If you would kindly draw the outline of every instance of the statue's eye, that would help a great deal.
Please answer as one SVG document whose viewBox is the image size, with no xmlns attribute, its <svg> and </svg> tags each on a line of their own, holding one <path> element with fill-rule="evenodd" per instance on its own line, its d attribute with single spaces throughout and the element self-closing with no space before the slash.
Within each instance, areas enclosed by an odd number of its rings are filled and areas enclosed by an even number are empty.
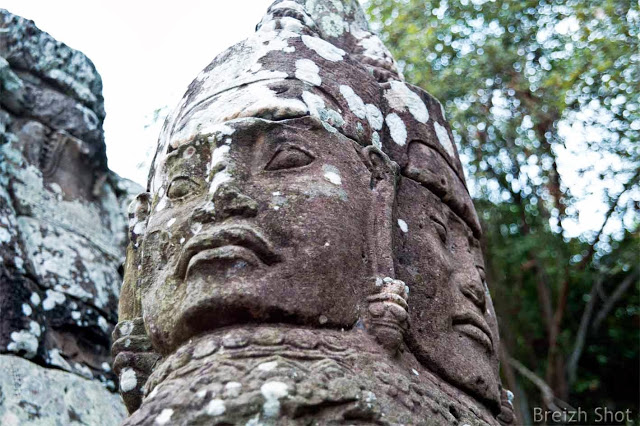
<svg viewBox="0 0 640 426">
<path fill-rule="evenodd" d="M 296 147 L 290 146 L 277 151 L 265 167 L 265 170 L 270 171 L 289 169 L 297 168 L 305 166 L 311 163 L 315 159 L 312 155 Z"/>
<path fill-rule="evenodd" d="M 193 192 L 198 189 L 198 184 L 191 179 L 187 177 L 182 176 L 174 179 L 171 183 L 167 192 L 167 196 L 171 199 L 177 199 L 185 197 Z"/>
<path fill-rule="evenodd" d="M 448 231 L 446 227 L 441 221 L 434 217 L 432 217 L 432 222 L 442 242 L 445 243 L 447 242 Z"/>
</svg>

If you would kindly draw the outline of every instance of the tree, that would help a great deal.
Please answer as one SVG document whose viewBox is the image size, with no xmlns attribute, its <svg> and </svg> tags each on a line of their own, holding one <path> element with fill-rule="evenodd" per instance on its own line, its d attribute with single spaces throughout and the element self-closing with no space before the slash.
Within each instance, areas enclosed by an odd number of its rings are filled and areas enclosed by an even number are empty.
<svg viewBox="0 0 640 426">
<path fill-rule="evenodd" d="M 584 407 L 614 400 L 619 408 L 637 410 L 639 293 L 637 264 L 640 164 L 640 5 L 628 0 L 527 0 L 516 2 L 501 0 L 368 0 L 368 12 L 381 37 L 400 62 L 407 80 L 428 90 L 445 103 L 485 233 L 485 253 L 506 350 L 503 361 L 504 377 L 524 406 L 541 397 L 538 387 L 510 370 L 510 356 L 546 381 L 555 397 Z M 630 380 L 614 387 L 612 368 L 626 367 Z M 526 418 L 526 408 L 519 411 Z"/>
</svg>

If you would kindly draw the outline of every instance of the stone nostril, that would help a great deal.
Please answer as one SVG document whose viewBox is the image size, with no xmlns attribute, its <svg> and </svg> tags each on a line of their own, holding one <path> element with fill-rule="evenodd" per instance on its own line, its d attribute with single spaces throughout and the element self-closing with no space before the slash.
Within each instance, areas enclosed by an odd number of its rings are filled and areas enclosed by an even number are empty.
<svg viewBox="0 0 640 426">
<path fill-rule="evenodd" d="M 214 215 L 215 213 L 214 205 L 212 201 L 208 201 L 206 204 L 195 209 L 194 210 L 191 216 L 191 221 L 194 222 L 205 223 L 213 221 L 215 217 Z"/>
<path fill-rule="evenodd" d="M 212 200 L 216 214 L 216 219 L 223 220 L 231 216 L 246 217 L 253 217 L 257 215 L 258 209 L 258 203 L 250 197 L 244 194 L 234 185 L 221 185 L 213 195 Z"/>
</svg>

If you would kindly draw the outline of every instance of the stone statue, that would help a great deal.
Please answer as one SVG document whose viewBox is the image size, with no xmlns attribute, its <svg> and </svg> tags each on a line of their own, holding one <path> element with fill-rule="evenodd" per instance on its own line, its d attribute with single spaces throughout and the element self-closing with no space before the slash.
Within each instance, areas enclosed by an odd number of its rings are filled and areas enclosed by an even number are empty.
<svg viewBox="0 0 640 426">
<path fill-rule="evenodd" d="M 101 78 L 89 59 L 37 28 L 33 22 L 0 9 L 0 372 L 0 424 L 68 424 L 74 422 L 96 425 L 117 425 L 127 414 L 117 393 L 117 378 L 110 366 L 110 336 L 117 321 L 117 309 L 127 237 L 126 206 L 142 188 L 108 170 L 102 126 L 104 115 Z"/>
<path fill-rule="evenodd" d="M 357 0 L 275 1 L 252 37 L 222 53 L 196 78 L 163 129 L 145 192 L 130 207 L 130 240 L 118 323 L 113 338 L 114 370 L 119 374 L 121 393 L 131 414 L 125 425 L 163 424 L 498 424 L 513 419 L 498 374 L 499 339 L 496 319 L 484 279 L 479 226 L 441 105 L 423 90 L 404 83 L 392 56 L 369 28 Z"/>
</svg>

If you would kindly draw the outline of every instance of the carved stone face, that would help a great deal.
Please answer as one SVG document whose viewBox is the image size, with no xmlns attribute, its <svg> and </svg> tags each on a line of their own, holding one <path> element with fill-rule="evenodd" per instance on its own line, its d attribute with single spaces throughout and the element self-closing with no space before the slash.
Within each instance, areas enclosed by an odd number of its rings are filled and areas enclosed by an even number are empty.
<svg viewBox="0 0 640 426">
<path fill-rule="evenodd" d="M 396 232 L 397 264 L 396 270 L 399 278 L 411 285 L 410 305 L 411 327 L 408 339 L 410 348 L 420 361 L 434 370 L 449 381 L 488 402 L 494 409 L 499 402 L 499 390 L 498 361 L 499 337 L 495 314 L 485 281 L 484 263 L 478 241 L 467 224 L 437 196 L 418 182 L 403 177 L 398 192 L 398 218 L 406 222 L 406 232 Z"/>
<path fill-rule="evenodd" d="M 315 35 L 300 3 L 283 2 L 273 5 L 274 13 L 253 37 L 221 54 L 192 84 L 163 131 L 150 179 L 151 203 L 145 222 L 132 224 L 135 244 L 139 244 L 139 287 L 143 318 L 155 349 L 167 355 L 197 335 L 227 326 L 273 323 L 311 327 L 352 328 L 359 319 L 393 357 L 403 340 L 420 363 L 498 411 L 500 399 L 497 355 L 499 346 L 496 320 L 484 280 L 483 262 L 478 242 L 480 230 L 440 104 L 423 91 L 404 84 L 390 62 L 375 60 L 372 68 L 361 67 L 367 57 L 379 57 L 352 30 L 339 46 Z M 383 191 L 371 191 L 382 175 L 372 172 L 372 162 L 364 160 L 362 146 L 380 147 L 403 171 L 397 194 L 392 184 Z M 407 301 L 405 282 L 411 290 Z"/>
<path fill-rule="evenodd" d="M 170 152 L 157 170 L 162 182 L 153 202 L 143 243 L 142 268 L 145 272 L 142 288 L 143 313 L 154 340 L 164 351 L 173 348 L 199 332 L 229 325 L 250 322 L 281 322 L 315 326 L 349 327 L 356 322 L 368 279 L 366 232 L 368 224 L 370 174 L 351 139 L 327 130 L 314 118 L 304 117 L 281 121 L 247 118 L 224 124 L 217 136 L 197 136 Z"/>
</svg>

